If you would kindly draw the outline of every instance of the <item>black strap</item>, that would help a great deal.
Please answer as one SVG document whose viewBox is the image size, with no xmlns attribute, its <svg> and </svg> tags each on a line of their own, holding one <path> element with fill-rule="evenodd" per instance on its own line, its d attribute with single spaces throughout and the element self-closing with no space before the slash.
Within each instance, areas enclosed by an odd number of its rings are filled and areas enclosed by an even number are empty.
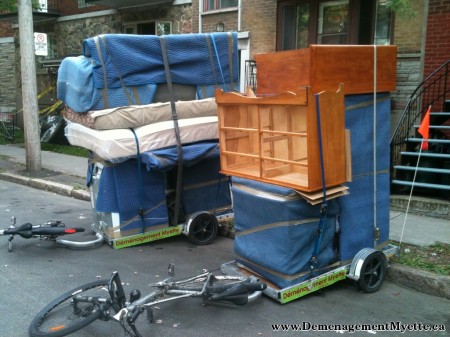
<svg viewBox="0 0 450 337">
<path fill-rule="evenodd" d="M 216 87 L 218 83 L 216 73 L 214 61 L 213 52 L 210 39 L 210 35 L 208 34 L 205 35 L 205 36 L 208 48 L 208 49 L 210 60 L 211 65 L 215 83 Z M 203 97 L 205 97 L 204 95 Z"/>
<path fill-rule="evenodd" d="M 228 32 L 228 55 L 229 61 L 230 81 L 230 92 L 233 91 L 234 91 L 234 81 L 233 64 L 234 44 L 233 36 L 232 36 L 231 32 Z"/>
<path fill-rule="evenodd" d="M 321 121 L 320 103 L 319 98 L 319 94 L 315 94 L 317 126 L 318 130 L 319 153 L 322 185 L 323 199 L 320 211 L 321 214 L 319 222 L 318 230 L 315 242 L 314 248 L 310 262 L 310 278 L 318 261 L 318 256 L 320 251 L 320 247 L 323 233 L 326 223 L 326 219 L 328 208 L 326 189 L 325 168 L 323 154 L 322 134 Z"/>
<path fill-rule="evenodd" d="M 142 233 L 146 232 L 145 231 L 145 222 L 143 202 L 145 197 L 144 193 L 142 175 L 142 167 L 140 149 L 139 144 L 139 140 L 135 131 L 133 128 L 130 128 L 134 136 L 136 145 L 137 153 L 137 161 L 138 175 L 139 197 L 139 204 L 140 206 L 138 210 L 138 214 L 141 220 L 142 226 Z"/>
<path fill-rule="evenodd" d="M 183 154 L 181 142 L 180 133 L 178 122 L 178 118 L 176 110 L 175 100 L 172 83 L 166 43 L 165 37 L 161 36 L 160 40 L 163 59 L 168 90 L 170 98 L 171 107 L 172 113 L 172 117 L 176 139 L 177 144 L 178 162 L 177 182 L 176 186 L 175 197 L 175 207 L 174 212 L 173 225 L 177 225 L 179 218 L 179 212 L 181 201 L 182 184 L 183 172 Z"/>
<path fill-rule="evenodd" d="M 97 42 L 98 41 L 97 49 L 100 54 L 102 64 L 104 79 L 105 82 L 103 90 L 104 100 L 106 99 L 107 100 L 107 79 L 106 74 L 105 65 L 103 61 L 103 57 L 101 53 L 101 49 L 100 42 L 104 45 L 107 52 L 110 58 L 110 61 L 114 68 L 116 72 L 123 89 L 126 95 L 129 105 L 133 104 L 131 97 L 122 78 L 122 77 L 118 68 L 114 62 L 111 51 L 110 51 L 107 43 L 106 42 L 106 38 L 104 35 L 100 35 L 98 39 L 94 40 Z M 108 105 L 107 101 L 106 100 L 106 104 Z M 106 108 L 109 106 L 104 107 Z"/>
</svg>

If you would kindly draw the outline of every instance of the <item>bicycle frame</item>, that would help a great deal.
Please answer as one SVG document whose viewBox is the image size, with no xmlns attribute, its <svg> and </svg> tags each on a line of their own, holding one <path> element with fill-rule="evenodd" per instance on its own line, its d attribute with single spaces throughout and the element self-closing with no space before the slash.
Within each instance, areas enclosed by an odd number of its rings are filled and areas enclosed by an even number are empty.
<svg viewBox="0 0 450 337">
<path fill-rule="evenodd" d="M 261 296 L 266 285 L 253 276 L 239 276 L 215 275 L 211 272 L 206 270 L 196 276 L 180 280 L 172 281 L 174 274 L 174 266 L 169 264 L 169 278 L 151 285 L 155 290 L 142 297 L 140 291 L 136 289 L 132 290 L 127 301 L 124 290 L 118 272 L 113 272 L 109 280 L 98 280 L 78 287 L 67 292 L 47 305 L 35 318 L 30 326 L 30 336 L 55 336 L 62 337 L 79 330 L 98 319 L 106 321 L 111 320 L 118 321 L 126 333 L 132 336 L 138 337 L 142 336 L 137 329 L 135 322 L 142 313 L 146 310 L 149 323 L 153 323 L 153 305 L 180 299 L 197 297 L 209 302 L 218 302 L 232 304 L 241 306 Z M 108 293 L 105 298 L 102 294 L 106 289 Z M 56 311 L 56 316 L 48 313 Z"/>
<path fill-rule="evenodd" d="M 8 244 L 8 251 L 12 252 L 12 241 L 16 235 L 18 235 L 25 239 L 36 238 L 52 241 L 61 246 L 72 248 L 91 248 L 96 246 L 104 241 L 103 235 L 96 233 L 96 239 L 91 241 L 83 242 L 72 241 L 60 239 L 58 238 L 61 236 L 73 234 L 79 232 L 84 232 L 85 228 L 70 228 L 60 221 L 50 221 L 40 225 L 33 225 L 29 223 L 22 224 L 22 225 L 16 228 L 16 219 L 13 215 L 11 218 L 11 225 L 7 228 L 3 230 L 0 230 L 0 235 L 9 235 Z"/>
<path fill-rule="evenodd" d="M 137 300 L 131 304 L 128 308 L 124 308 L 123 307 L 121 311 L 125 309 L 125 313 L 137 307 L 142 307 L 147 308 L 157 304 L 189 297 L 202 297 L 205 292 L 206 287 L 211 277 L 211 272 L 205 271 L 201 274 L 188 279 L 177 281 L 172 282 L 168 283 L 169 278 L 149 286 L 160 288 L 152 292 L 142 298 Z M 182 290 L 170 289 L 170 287 L 175 287 L 173 286 L 189 283 L 200 279 L 203 284 L 201 291 L 193 290 Z M 165 295 L 173 295 L 172 297 L 156 300 L 150 300 L 153 298 Z M 120 311 L 118 314 L 120 318 Z"/>
</svg>

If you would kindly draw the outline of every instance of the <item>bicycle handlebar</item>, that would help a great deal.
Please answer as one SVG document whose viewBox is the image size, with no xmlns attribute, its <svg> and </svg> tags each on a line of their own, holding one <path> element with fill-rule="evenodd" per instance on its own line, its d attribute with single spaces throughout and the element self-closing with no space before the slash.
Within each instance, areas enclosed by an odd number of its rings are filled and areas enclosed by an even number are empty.
<svg viewBox="0 0 450 337">
<path fill-rule="evenodd" d="M 33 234 L 32 231 L 33 227 L 31 223 L 24 223 L 26 224 L 22 224 L 20 227 L 16 228 L 10 228 L 6 229 L 3 231 L 3 235 L 19 235 L 24 238 L 31 238 Z"/>
<path fill-rule="evenodd" d="M 72 234 L 78 232 L 83 232 L 86 230 L 83 228 L 67 228 L 63 226 L 34 226 L 30 223 L 26 223 L 16 228 L 8 228 L 2 231 L 4 233 L 0 233 L 4 235 L 18 235 L 26 239 L 30 238 L 35 235 L 46 236 L 59 236 L 68 234 Z"/>
</svg>

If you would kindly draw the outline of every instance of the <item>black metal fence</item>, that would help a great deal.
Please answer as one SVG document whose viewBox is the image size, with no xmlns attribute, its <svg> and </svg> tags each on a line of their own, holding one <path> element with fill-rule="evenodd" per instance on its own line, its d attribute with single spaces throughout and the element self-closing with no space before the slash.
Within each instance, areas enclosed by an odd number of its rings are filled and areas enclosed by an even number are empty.
<svg viewBox="0 0 450 337">
<path fill-rule="evenodd" d="M 410 97 L 392 136 L 390 144 L 391 148 L 391 179 L 395 179 L 395 172 L 393 169 L 394 166 L 400 164 L 402 151 L 409 151 L 414 150 L 407 148 L 410 144 L 407 140 L 416 136 L 416 130 L 413 126 L 420 124 L 422 117 L 430 105 L 433 107 L 433 111 L 439 111 L 443 112 L 446 108 L 445 104 L 450 98 L 449 67 L 450 59 L 430 75 L 419 85 Z"/>
</svg>

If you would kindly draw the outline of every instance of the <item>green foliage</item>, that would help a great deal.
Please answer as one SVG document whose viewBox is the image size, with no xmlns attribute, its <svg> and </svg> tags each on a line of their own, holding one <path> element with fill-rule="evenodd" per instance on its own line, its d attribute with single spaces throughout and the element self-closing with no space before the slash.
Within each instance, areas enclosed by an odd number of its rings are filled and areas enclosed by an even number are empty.
<svg viewBox="0 0 450 337">
<path fill-rule="evenodd" d="M 63 145 L 47 143 L 41 143 L 41 149 L 44 151 L 48 151 L 52 152 L 59 153 L 76 156 L 81 157 L 88 158 L 89 154 L 89 150 L 80 147 L 67 145 Z"/>
<path fill-rule="evenodd" d="M 399 256 L 395 257 L 393 261 L 400 264 L 441 275 L 450 276 L 450 245 L 439 242 L 429 246 L 418 246 L 406 244 L 402 244 L 400 248 L 400 252 Z M 399 245 L 395 242 L 391 242 L 395 245 Z"/>
<path fill-rule="evenodd" d="M 16 11 L 17 9 L 17 0 L 1 0 L 0 3 L 0 10 Z"/>
<path fill-rule="evenodd" d="M 48 143 L 41 143 L 41 150 L 45 151 L 49 151 L 59 153 L 87 158 L 89 157 L 89 152 L 87 149 L 75 146 L 54 144 Z M 22 129 L 16 128 L 14 134 L 14 140 L 9 140 L 1 136 L 0 137 L 0 144 L 4 145 L 7 144 L 24 144 L 24 134 Z"/>
<path fill-rule="evenodd" d="M 400 18 L 406 19 L 410 18 L 414 18 L 416 15 L 416 13 L 412 7 L 411 0 L 388 0 L 387 3 L 388 8 L 392 11 Z"/>
<path fill-rule="evenodd" d="M 19 0 L 0 0 L 0 10 L 5 10 L 13 12 L 15 12 L 19 9 L 17 7 L 18 1 Z M 32 5 L 33 9 L 39 9 L 39 1 L 37 0 L 32 0 Z"/>
</svg>

